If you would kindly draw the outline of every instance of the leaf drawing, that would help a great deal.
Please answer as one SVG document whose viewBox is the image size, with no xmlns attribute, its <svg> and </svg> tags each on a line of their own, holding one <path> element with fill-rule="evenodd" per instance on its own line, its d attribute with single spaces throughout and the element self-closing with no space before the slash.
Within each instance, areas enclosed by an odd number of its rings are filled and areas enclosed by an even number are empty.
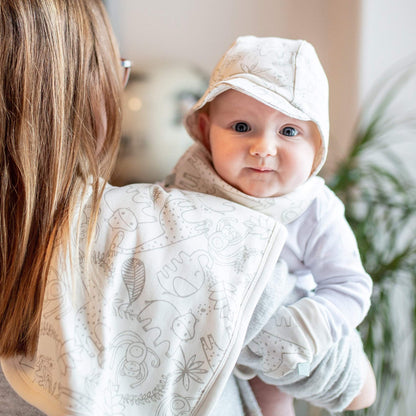
<svg viewBox="0 0 416 416">
<path fill-rule="evenodd" d="M 136 301 L 142 293 L 144 287 L 145 281 L 145 269 L 144 264 L 141 260 L 134 258 L 130 258 L 123 263 L 122 268 L 122 277 L 127 289 L 129 298 L 129 303 L 130 305 Z"/>
<path fill-rule="evenodd" d="M 236 288 L 235 286 L 229 283 L 223 282 L 218 282 L 210 288 L 211 295 L 210 293 L 209 299 L 215 302 L 215 310 L 221 310 L 221 313 L 224 318 L 229 319 L 231 318 L 233 300 L 235 296 Z"/>
<path fill-rule="evenodd" d="M 181 382 L 184 388 L 188 391 L 191 384 L 194 381 L 201 384 L 204 382 L 200 375 L 207 374 L 207 370 L 201 368 L 205 361 L 196 361 L 196 356 L 195 354 L 187 360 L 182 350 L 182 360 L 173 360 L 176 366 L 174 373 L 176 377 L 174 383 Z"/>
</svg>

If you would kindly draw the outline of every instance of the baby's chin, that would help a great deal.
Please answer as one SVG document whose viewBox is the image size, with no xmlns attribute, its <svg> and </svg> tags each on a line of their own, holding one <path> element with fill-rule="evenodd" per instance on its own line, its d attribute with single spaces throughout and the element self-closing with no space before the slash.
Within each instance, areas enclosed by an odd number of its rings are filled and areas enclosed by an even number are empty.
<svg viewBox="0 0 416 416">
<path fill-rule="evenodd" d="M 256 186 L 252 187 L 245 187 L 237 188 L 239 187 L 236 188 L 247 195 L 257 198 L 268 198 L 277 197 L 283 195 L 276 189 L 271 189 L 267 187 L 263 187 Z"/>
</svg>

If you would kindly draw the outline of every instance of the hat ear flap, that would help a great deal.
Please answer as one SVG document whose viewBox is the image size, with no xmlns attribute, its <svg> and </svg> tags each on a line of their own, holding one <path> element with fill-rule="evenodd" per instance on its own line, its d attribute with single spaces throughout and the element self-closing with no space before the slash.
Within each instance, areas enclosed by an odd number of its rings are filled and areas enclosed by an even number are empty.
<svg viewBox="0 0 416 416">
<path fill-rule="evenodd" d="M 210 141 L 210 119 L 208 113 L 204 111 L 199 111 L 197 114 L 197 122 L 199 133 L 200 141 L 209 152 L 211 150 Z"/>
</svg>

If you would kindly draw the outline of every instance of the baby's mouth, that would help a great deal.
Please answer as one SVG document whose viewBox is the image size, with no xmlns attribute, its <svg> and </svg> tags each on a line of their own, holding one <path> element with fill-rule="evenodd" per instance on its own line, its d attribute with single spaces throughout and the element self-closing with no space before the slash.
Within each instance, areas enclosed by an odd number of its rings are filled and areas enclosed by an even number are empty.
<svg viewBox="0 0 416 416">
<path fill-rule="evenodd" d="M 275 169 L 267 167 L 250 167 L 249 169 L 254 171 L 257 172 L 262 173 L 266 173 L 275 172 Z"/>
</svg>

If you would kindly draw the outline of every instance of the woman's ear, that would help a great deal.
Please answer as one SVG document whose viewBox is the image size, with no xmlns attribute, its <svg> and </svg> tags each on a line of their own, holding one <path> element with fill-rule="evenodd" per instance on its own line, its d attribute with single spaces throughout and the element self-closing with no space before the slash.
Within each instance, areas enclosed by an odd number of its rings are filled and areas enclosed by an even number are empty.
<svg viewBox="0 0 416 416">
<path fill-rule="evenodd" d="M 206 149 L 210 151 L 210 141 L 209 137 L 210 129 L 210 122 L 209 115 L 205 112 L 199 112 L 198 115 L 198 126 L 200 134 L 201 142 L 206 148 Z"/>
</svg>

